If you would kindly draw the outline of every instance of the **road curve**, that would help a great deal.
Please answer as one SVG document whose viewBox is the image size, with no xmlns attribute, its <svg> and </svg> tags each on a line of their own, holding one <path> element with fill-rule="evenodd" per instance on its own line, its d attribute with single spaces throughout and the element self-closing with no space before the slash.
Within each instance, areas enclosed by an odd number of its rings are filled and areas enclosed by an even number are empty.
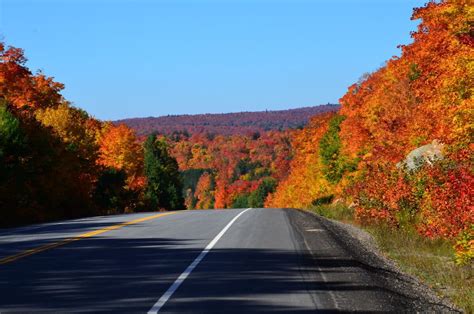
<svg viewBox="0 0 474 314">
<path fill-rule="evenodd" d="M 404 297 L 378 283 L 368 269 L 353 261 L 339 244 L 335 242 L 323 225 L 314 220 L 308 225 L 308 216 L 302 216 L 297 210 L 281 209 L 233 209 L 229 210 L 202 210 L 184 211 L 163 215 L 149 213 L 96 217 L 0 231 L 0 312 L 29 312 L 34 311 L 57 312 L 95 312 L 206 313 L 308 313 L 316 311 L 352 310 L 361 311 L 389 311 L 411 309 Z"/>
</svg>

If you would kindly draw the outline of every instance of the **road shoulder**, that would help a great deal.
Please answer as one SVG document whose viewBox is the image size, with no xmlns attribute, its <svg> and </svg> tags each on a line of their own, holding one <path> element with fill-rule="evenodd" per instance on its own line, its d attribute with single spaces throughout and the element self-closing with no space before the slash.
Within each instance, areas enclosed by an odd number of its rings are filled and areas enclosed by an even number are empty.
<svg viewBox="0 0 474 314">
<path fill-rule="evenodd" d="M 318 241 L 318 232 L 306 232 L 318 228 L 323 228 L 332 239 L 337 246 L 353 259 L 354 262 L 367 273 L 375 281 L 381 286 L 395 296 L 395 302 L 399 303 L 402 308 L 417 311 L 452 312 L 459 312 L 448 300 L 439 298 L 434 292 L 416 278 L 402 272 L 395 263 L 384 256 L 379 250 L 373 237 L 357 227 L 328 219 L 311 212 L 297 209 L 286 209 L 290 222 L 299 232 L 305 239 L 306 245 L 312 254 L 317 253 L 320 248 L 320 244 Z"/>
</svg>

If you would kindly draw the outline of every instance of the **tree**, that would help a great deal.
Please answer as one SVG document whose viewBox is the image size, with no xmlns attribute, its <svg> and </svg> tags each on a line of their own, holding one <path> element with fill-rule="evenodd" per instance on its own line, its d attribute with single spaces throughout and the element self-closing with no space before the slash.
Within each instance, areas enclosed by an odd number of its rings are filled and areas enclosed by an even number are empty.
<svg viewBox="0 0 474 314">
<path fill-rule="evenodd" d="M 19 151 L 24 145 L 24 136 L 21 130 L 19 120 L 8 110 L 4 101 L 0 101 L 0 159 L 5 158 L 8 154 L 12 154 Z M 4 165 L 4 161 L 0 166 Z"/>
<path fill-rule="evenodd" d="M 293 159 L 291 160 L 289 174 L 287 177 L 280 181 L 274 193 L 270 194 L 265 203 L 266 207 L 287 207 L 304 208 L 310 206 L 314 200 L 333 193 L 333 188 L 329 183 L 321 170 L 323 167 L 319 153 L 319 146 L 321 140 L 328 130 L 329 121 L 334 117 L 334 113 L 330 113 L 313 117 L 307 127 L 301 130 L 296 131 L 293 135 L 292 143 Z"/>
<path fill-rule="evenodd" d="M 355 165 L 349 162 L 341 153 L 341 141 L 339 135 L 341 122 L 345 120 L 344 116 L 336 115 L 329 121 L 328 129 L 319 142 L 319 155 L 321 159 L 322 166 L 321 170 L 328 181 L 334 184 L 338 183 L 342 178 L 345 172 L 349 170 L 355 170 Z"/>
<path fill-rule="evenodd" d="M 153 209 L 161 208 L 171 210 L 184 209 L 184 200 L 182 194 L 182 184 L 180 181 L 180 176 L 176 159 L 170 156 L 168 150 L 168 146 L 164 138 L 157 139 L 156 135 L 150 135 L 146 140 L 144 146 L 144 165 L 145 175 L 147 179 L 147 183 L 145 189 L 145 199 L 150 207 Z"/>
<path fill-rule="evenodd" d="M 194 196 L 197 199 L 196 208 L 203 209 L 210 209 L 214 207 L 214 201 L 215 203 L 213 188 L 214 190 L 214 184 L 212 176 L 209 172 L 204 172 L 199 179 L 196 188 Z"/>
<path fill-rule="evenodd" d="M 196 208 L 196 203 L 197 205 L 198 200 L 195 195 L 196 190 L 200 179 L 204 173 L 210 170 L 208 169 L 190 169 L 186 170 L 180 170 L 181 181 L 183 186 L 183 194 L 185 197 L 186 205 L 187 209 L 192 209 Z"/>
<path fill-rule="evenodd" d="M 111 124 L 107 124 L 104 129 L 99 141 L 99 157 L 97 161 L 99 165 L 118 170 L 123 170 L 127 176 L 127 183 L 130 188 L 138 189 L 142 187 L 141 184 L 137 184 L 137 182 L 142 182 L 141 178 L 143 166 L 143 157 L 142 148 L 135 135 L 134 131 L 125 125 L 121 124 L 116 126 Z"/>
<path fill-rule="evenodd" d="M 93 119 L 83 110 L 69 106 L 67 103 L 62 103 L 55 107 L 50 107 L 36 110 L 35 115 L 36 119 L 41 122 L 44 126 L 52 128 L 53 132 L 66 144 L 69 150 L 77 152 L 80 157 L 84 159 L 95 161 L 97 157 L 98 149 L 97 139 L 100 133 L 100 123 L 90 123 Z"/>
<path fill-rule="evenodd" d="M 0 42 L 0 94 L 8 103 L 9 107 L 19 111 L 25 110 L 25 114 L 30 109 L 44 108 L 57 105 L 61 101 L 62 97 L 59 92 L 64 88 L 63 84 L 56 82 L 51 78 L 44 75 L 41 72 L 34 76 L 25 65 L 27 60 L 24 56 L 23 50 L 18 48 L 10 47 L 6 49 L 4 44 Z"/>
<path fill-rule="evenodd" d="M 128 173 L 136 169 L 138 160 L 137 159 L 140 150 L 140 146 L 133 131 L 125 125 L 121 124 L 117 126 L 110 124 L 104 127 L 105 130 L 99 141 L 100 145 L 99 151 L 100 153 L 98 163 L 104 166 L 114 168 L 120 170 L 124 170 Z"/>
<path fill-rule="evenodd" d="M 119 212 L 123 212 L 127 204 L 126 201 L 127 196 L 127 192 L 124 188 L 125 185 L 126 175 L 123 170 L 118 170 L 110 168 L 102 172 L 98 179 L 94 193 L 94 197 L 99 206 L 106 209 L 110 210 L 116 213 Z"/>
<path fill-rule="evenodd" d="M 250 206 L 249 203 L 249 196 L 251 196 L 247 193 L 245 194 L 240 194 L 233 200 L 232 204 L 232 208 L 247 208 Z"/>
<path fill-rule="evenodd" d="M 264 207 L 264 204 L 267 197 L 270 193 L 273 193 L 277 185 L 277 181 L 273 178 L 269 177 L 263 179 L 261 183 L 255 191 L 251 192 L 248 198 L 248 203 L 249 207 L 253 207 L 258 208 Z"/>
</svg>

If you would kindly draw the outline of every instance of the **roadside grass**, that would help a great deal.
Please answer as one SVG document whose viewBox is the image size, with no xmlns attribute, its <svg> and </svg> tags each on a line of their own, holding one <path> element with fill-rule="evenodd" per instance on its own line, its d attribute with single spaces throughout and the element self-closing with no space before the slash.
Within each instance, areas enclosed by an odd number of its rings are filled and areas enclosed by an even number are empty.
<svg viewBox="0 0 474 314">
<path fill-rule="evenodd" d="M 442 297 L 447 297 L 454 304 L 467 313 L 474 313 L 474 263 L 463 266 L 457 266 L 454 261 L 454 251 L 450 242 L 442 239 L 432 240 L 422 237 L 412 228 L 394 228 L 384 224 L 359 225 L 353 218 L 353 210 L 342 204 L 313 206 L 310 210 L 324 217 L 350 223 L 365 230 L 373 236 L 382 252 L 397 263 L 402 271 L 417 277 Z"/>
</svg>

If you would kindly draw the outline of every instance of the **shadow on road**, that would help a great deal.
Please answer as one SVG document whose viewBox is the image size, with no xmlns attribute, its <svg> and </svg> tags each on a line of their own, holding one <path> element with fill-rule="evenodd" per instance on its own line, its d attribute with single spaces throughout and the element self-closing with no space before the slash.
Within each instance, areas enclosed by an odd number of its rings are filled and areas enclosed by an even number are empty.
<svg viewBox="0 0 474 314">
<path fill-rule="evenodd" d="M 36 309 L 62 311 L 73 310 L 142 312 L 148 310 L 188 265 L 202 250 L 194 248 L 196 240 L 157 238 L 122 239 L 118 238 L 95 237 L 76 242 L 23 259 L 13 263 L 0 266 L 0 309 L 25 311 Z M 310 313 L 316 308 L 330 310 L 336 309 L 325 304 L 349 304 L 348 299 L 372 296 L 371 293 L 390 294 L 381 287 L 354 280 L 354 275 L 360 271 L 352 261 L 340 259 L 336 261 L 333 256 L 322 257 L 315 261 L 306 253 L 260 249 L 213 249 L 179 289 L 164 309 L 179 312 L 227 312 L 252 313 L 273 312 Z M 294 298 L 295 302 L 287 302 L 286 298 Z M 326 278 L 321 277 L 321 272 L 326 273 Z M 303 302 L 298 306 L 300 297 Z"/>
</svg>

